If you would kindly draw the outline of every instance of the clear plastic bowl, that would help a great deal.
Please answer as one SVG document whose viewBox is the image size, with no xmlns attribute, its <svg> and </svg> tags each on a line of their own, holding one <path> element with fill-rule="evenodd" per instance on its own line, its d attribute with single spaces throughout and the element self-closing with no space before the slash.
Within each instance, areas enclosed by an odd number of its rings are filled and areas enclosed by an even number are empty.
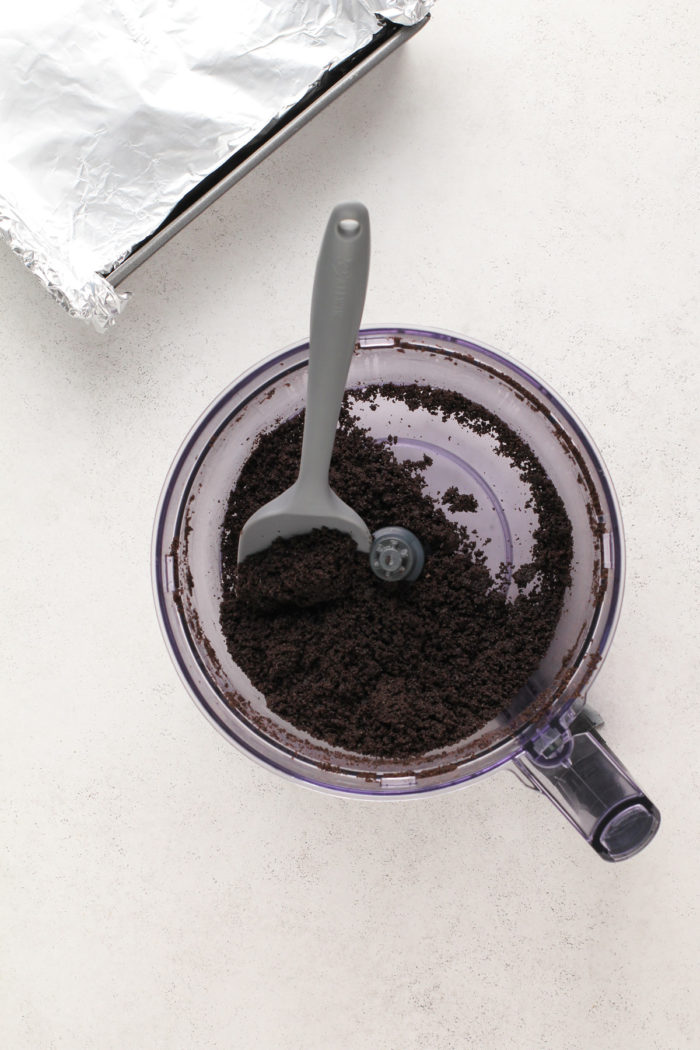
<svg viewBox="0 0 700 1050">
<path fill-rule="evenodd" d="M 300 412 L 305 402 L 308 342 L 291 346 L 247 372 L 219 396 L 193 427 L 175 458 L 162 493 L 155 524 L 152 567 L 157 610 L 167 646 L 186 687 L 211 722 L 239 749 L 279 773 L 319 788 L 384 799 L 455 787 L 508 761 L 524 780 L 546 793 L 602 856 L 613 861 L 632 855 L 650 840 L 658 826 L 658 813 L 594 730 L 600 720 L 583 709 L 586 693 L 612 641 L 622 598 L 624 567 L 623 534 L 616 497 L 598 450 L 578 419 L 552 390 L 520 365 L 489 348 L 450 334 L 395 327 L 362 329 L 349 373 L 348 388 L 385 383 L 420 383 L 457 391 L 492 410 L 532 447 L 562 497 L 574 530 L 573 577 L 555 635 L 538 669 L 504 712 L 473 736 L 448 748 L 404 761 L 389 761 L 340 750 L 312 737 L 274 715 L 230 655 L 218 622 L 221 593 L 220 539 L 228 496 L 258 435 Z M 536 516 L 527 507 L 528 491 L 506 457 L 498 455 L 492 438 L 419 410 L 409 413 L 403 403 L 380 398 L 378 410 L 360 402 L 354 410 L 378 441 L 393 435 L 392 449 L 399 458 L 421 458 L 427 451 L 433 462 L 424 475 L 434 495 L 453 485 L 478 496 L 478 512 L 469 522 L 485 545 L 492 572 L 504 561 L 516 567 L 529 561 Z"/>
</svg>

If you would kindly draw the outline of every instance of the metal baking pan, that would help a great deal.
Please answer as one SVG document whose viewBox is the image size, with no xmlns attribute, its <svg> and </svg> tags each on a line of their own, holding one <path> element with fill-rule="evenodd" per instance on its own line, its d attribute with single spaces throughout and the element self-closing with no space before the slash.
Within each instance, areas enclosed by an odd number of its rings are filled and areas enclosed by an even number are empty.
<svg viewBox="0 0 700 1050">
<path fill-rule="evenodd" d="M 324 75 L 316 86 L 299 102 L 189 192 L 156 231 L 134 248 L 118 266 L 104 275 L 113 287 L 117 286 L 170 239 L 330 103 L 422 28 L 431 16 L 427 16 L 415 26 L 402 26 L 385 22 L 370 44 Z"/>
</svg>

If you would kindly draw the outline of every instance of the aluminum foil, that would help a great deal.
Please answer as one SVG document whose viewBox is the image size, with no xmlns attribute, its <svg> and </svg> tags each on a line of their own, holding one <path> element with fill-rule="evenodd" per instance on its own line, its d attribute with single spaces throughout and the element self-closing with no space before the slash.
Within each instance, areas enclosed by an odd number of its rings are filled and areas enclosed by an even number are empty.
<svg viewBox="0 0 700 1050">
<path fill-rule="evenodd" d="M 113 323 L 128 296 L 115 290 L 105 278 L 137 244 L 154 232 L 184 195 L 307 93 L 321 75 L 368 44 L 379 28 L 378 16 L 408 26 L 426 16 L 433 0 L 286 0 L 240 0 L 226 5 L 219 0 L 34 0 L 5 7 L 0 22 L 0 230 L 11 247 L 69 311 L 101 328 Z"/>
</svg>

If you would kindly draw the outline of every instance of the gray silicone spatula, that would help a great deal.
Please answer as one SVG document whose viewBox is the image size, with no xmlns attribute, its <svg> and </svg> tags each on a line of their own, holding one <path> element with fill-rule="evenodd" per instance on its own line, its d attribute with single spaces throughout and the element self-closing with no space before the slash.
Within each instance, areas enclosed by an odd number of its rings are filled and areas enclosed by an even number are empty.
<svg viewBox="0 0 700 1050">
<path fill-rule="evenodd" d="M 293 485 L 253 514 L 244 525 L 239 538 L 238 561 L 266 548 L 278 537 L 289 538 L 323 526 L 350 534 L 361 551 L 370 552 L 371 534 L 363 520 L 333 492 L 328 482 L 329 468 L 343 395 L 364 304 L 369 270 L 370 242 L 369 214 L 361 203 L 344 203 L 334 207 L 328 222 L 317 263 L 312 296 L 306 412 L 299 475 Z"/>
</svg>

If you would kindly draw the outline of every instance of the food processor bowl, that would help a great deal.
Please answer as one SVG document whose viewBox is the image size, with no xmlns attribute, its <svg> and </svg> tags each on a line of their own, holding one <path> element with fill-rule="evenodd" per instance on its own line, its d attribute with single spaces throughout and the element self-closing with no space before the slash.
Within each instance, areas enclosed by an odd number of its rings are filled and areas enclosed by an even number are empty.
<svg viewBox="0 0 700 1050">
<path fill-rule="evenodd" d="M 651 840 L 659 825 L 659 813 L 597 733 L 601 720 L 584 701 L 613 638 L 623 592 L 624 554 L 622 527 L 614 490 L 596 447 L 575 415 L 549 387 L 516 362 L 487 347 L 451 334 L 387 326 L 360 330 L 347 382 L 350 392 L 370 386 L 419 384 L 455 391 L 493 412 L 532 448 L 562 498 L 573 529 L 572 577 L 554 635 L 537 670 L 504 710 L 475 734 L 447 748 L 396 761 L 346 751 L 311 736 L 273 713 L 229 653 L 218 618 L 222 594 L 221 533 L 229 495 L 258 437 L 304 409 L 309 343 L 299 343 L 262 361 L 222 393 L 196 423 L 176 456 L 162 492 L 154 529 L 152 565 L 155 600 L 164 638 L 183 682 L 208 719 L 244 753 L 282 774 L 320 789 L 385 799 L 453 788 L 506 763 L 529 785 L 545 793 L 602 857 L 613 862 L 632 856 Z M 524 478 L 500 451 L 494 435 L 380 394 L 372 402 L 356 399 L 351 409 L 378 442 L 388 441 L 398 459 L 431 460 L 423 473 L 429 494 L 437 496 L 453 486 L 476 497 L 477 511 L 469 514 L 469 528 L 476 531 L 492 574 L 507 565 L 503 588 L 515 588 L 511 574 L 530 562 L 538 522 Z M 457 523 L 466 523 L 459 511 L 447 512 Z"/>
</svg>

